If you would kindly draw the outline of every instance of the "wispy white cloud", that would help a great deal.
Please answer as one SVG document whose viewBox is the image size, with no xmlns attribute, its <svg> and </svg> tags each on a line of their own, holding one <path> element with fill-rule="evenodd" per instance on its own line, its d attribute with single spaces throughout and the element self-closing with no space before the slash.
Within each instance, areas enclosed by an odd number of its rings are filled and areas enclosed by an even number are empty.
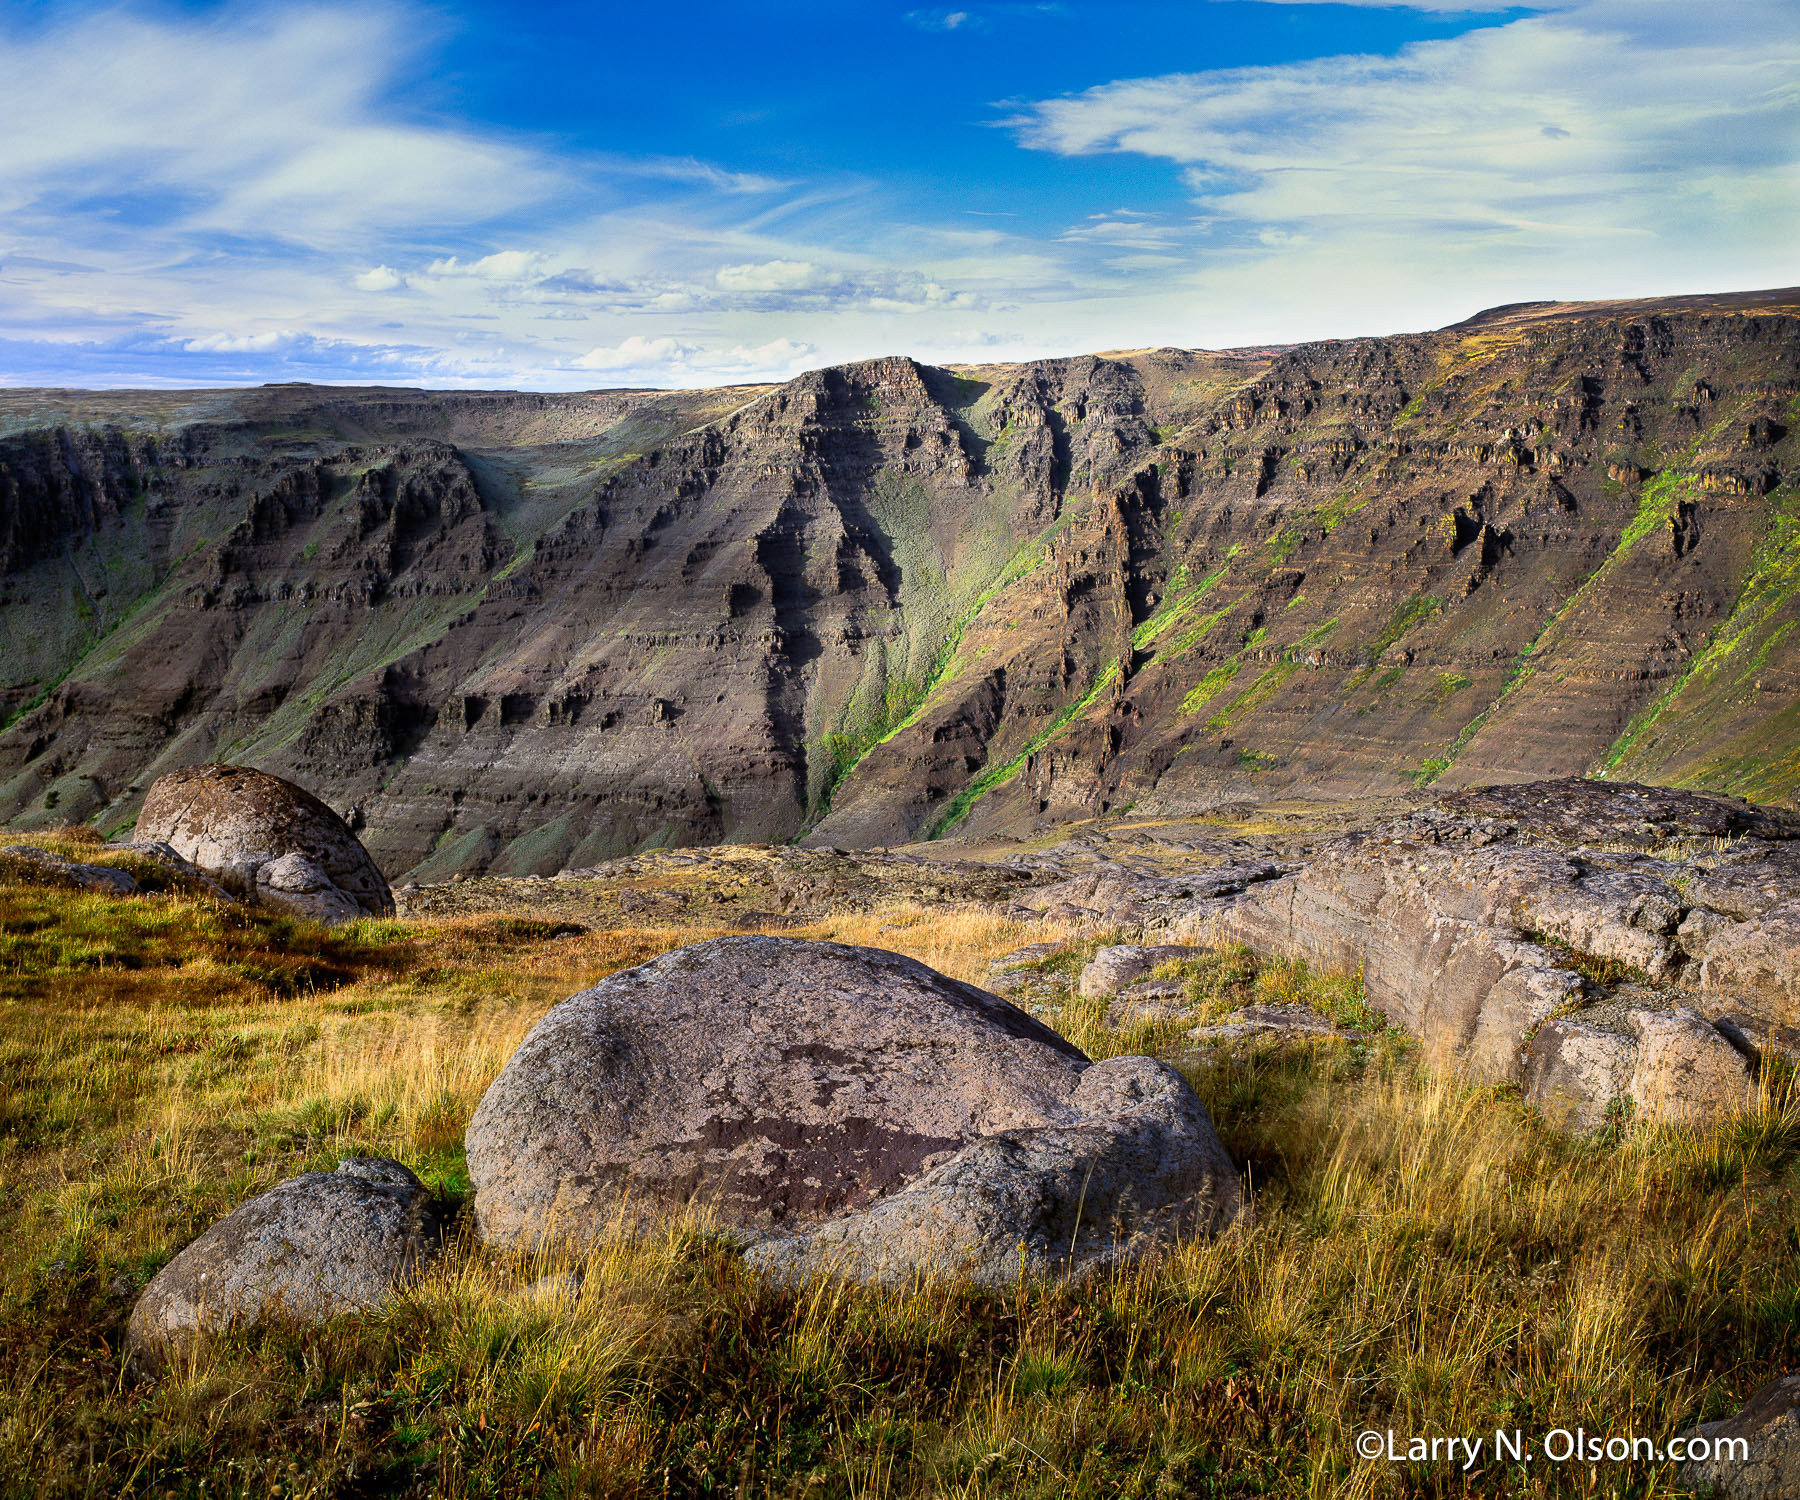
<svg viewBox="0 0 1800 1500">
<path fill-rule="evenodd" d="M 114 215 L 120 233 L 158 223 L 328 247 L 363 241 L 372 230 L 403 230 L 419 224 L 473 225 L 542 199 L 568 185 L 565 173 L 537 152 L 489 133 L 477 134 L 444 122 L 403 122 L 383 102 L 383 85 L 397 62 L 416 52 L 418 31 L 396 11 L 376 8 L 265 9 L 226 19 L 153 17 L 124 11 L 70 15 L 64 24 L 8 36 L 0 48 L 0 212 L 13 221 L 82 213 L 103 199 L 130 204 L 132 212 Z"/>
<path fill-rule="evenodd" d="M 1250 261 L 1266 287 L 1299 272 L 1315 279 L 1318 305 L 1370 290 L 1390 309 L 1400 287 L 1460 299 L 1530 281 L 1546 296 L 1550 276 L 1576 296 L 1788 280 L 1800 233 L 1800 11 L 1784 0 L 1747 0 L 1711 11 L 1703 28 L 1669 0 L 1586 0 L 1559 10 L 1404 48 L 1402 52 L 1119 81 L 1029 106 L 1009 122 L 1023 145 L 1065 156 L 1128 153 L 1164 159 L 1179 167 L 1199 212 L 1191 238 L 1195 287 L 1234 290 L 1233 258 Z M 1072 225 L 1065 237 L 1164 249 L 1179 236 L 1112 215 Z M 1624 276 L 1616 252 L 1631 247 Z"/>
<path fill-rule="evenodd" d="M 946 32 L 981 29 L 986 25 L 985 18 L 967 9 L 930 9 L 906 11 L 904 18 L 907 24 L 921 30 Z"/>
</svg>

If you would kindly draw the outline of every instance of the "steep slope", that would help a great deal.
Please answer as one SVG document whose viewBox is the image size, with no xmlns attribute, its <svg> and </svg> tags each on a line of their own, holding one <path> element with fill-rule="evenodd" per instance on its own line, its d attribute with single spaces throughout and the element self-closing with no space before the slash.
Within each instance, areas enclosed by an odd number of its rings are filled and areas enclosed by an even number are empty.
<svg viewBox="0 0 1800 1500">
<path fill-rule="evenodd" d="M 0 818 L 122 825 L 162 769 L 216 756 L 299 779 L 346 812 L 389 874 L 551 870 L 651 844 L 783 839 L 862 844 L 1101 812 L 1129 803 L 1177 814 L 1296 790 L 1322 796 L 1596 771 L 1790 801 L 1800 780 L 1800 677 L 1792 663 L 1800 493 L 1800 295 L 1774 293 L 1664 303 L 1504 308 L 1443 332 L 1235 354 L 1156 351 L 945 371 L 897 358 L 815 372 L 776 389 L 565 396 L 280 389 L 191 393 L 5 392 L 0 413 Z"/>
</svg>

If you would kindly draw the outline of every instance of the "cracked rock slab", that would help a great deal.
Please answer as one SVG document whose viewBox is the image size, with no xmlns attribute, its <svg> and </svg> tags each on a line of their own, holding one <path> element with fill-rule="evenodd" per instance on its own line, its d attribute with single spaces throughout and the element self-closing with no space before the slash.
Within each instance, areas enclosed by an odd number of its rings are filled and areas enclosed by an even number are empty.
<svg viewBox="0 0 1800 1500">
<path fill-rule="evenodd" d="M 1774 905 L 1752 920 L 1717 929 L 1705 948 L 1699 981 L 1702 994 L 1717 1003 L 1737 1002 L 1753 1007 L 1766 1022 L 1791 1027 L 1800 1025 L 1800 898 Z"/>
<path fill-rule="evenodd" d="M 1631 1118 L 1658 1124 L 1712 1125 L 1751 1108 L 1757 1095 L 1750 1063 L 1720 1029 L 1691 1010 L 1660 1011 L 1631 1008 L 1617 1025 L 1596 1024 L 1579 1014 L 1550 1020 L 1538 1030 L 1529 1048 L 1523 1081 L 1525 1097 L 1565 1128 L 1593 1131 L 1605 1123 L 1610 1111 L 1628 1104 Z"/>
</svg>

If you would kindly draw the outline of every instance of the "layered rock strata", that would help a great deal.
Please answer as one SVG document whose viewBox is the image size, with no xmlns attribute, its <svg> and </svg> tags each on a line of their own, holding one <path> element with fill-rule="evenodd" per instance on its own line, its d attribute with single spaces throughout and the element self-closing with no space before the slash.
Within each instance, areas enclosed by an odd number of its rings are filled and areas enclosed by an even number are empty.
<svg viewBox="0 0 1800 1500">
<path fill-rule="evenodd" d="M 1793 747 L 1800 678 L 1784 644 L 1798 619 L 1800 299 L 1784 294 L 1497 312 L 1440 332 L 1239 354 L 1168 350 L 947 370 L 896 357 L 814 372 L 774 389 L 553 396 L 287 388 L 231 393 L 0 392 L 0 820 L 126 827 L 158 774 L 203 759 L 248 763 L 316 789 L 392 876 L 431 882 L 462 870 L 545 876 L 658 845 L 811 838 L 837 847 L 1011 830 L 1131 808 L 1172 818 L 1286 795 L 1355 796 L 1592 772 L 1791 800 L 1800 777 Z"/>
</svg>

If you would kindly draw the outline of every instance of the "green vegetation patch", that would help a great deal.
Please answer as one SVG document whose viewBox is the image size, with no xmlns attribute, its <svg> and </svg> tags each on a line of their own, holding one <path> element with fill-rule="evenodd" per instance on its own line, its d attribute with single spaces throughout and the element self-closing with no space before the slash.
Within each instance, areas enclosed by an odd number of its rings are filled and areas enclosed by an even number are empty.
<svg viewBox="0 0 1800 1500">
<path fill-rule="evenodd" d="M 1112 685 L 1119 675 L 1119 664 L 1115 661 L 1107 664 L 1088 691 L 1078 700 L 1062 708 L 1043 729 L 1034 734 L 1018 754 L 1002 765 L 985 767 L 949 804 L 927 834 L 928 839 L 940 838 L 966 820 L 976 803 L 990 791 L 1013 780 L 1024 768 L 1029 759 L 1076 718 L 1087 711 Z"/>
<path fill-rule="evenodd" d="M 1436 596 L 1420 594 L 1409 597 L 1395 608 L 1381 630 L 1368 646 L 1368 658 L 1371 663 L 1378 662 L 1388 649 L 1413 630 L 1428 620 L 1443 612 L 1447 602 Z"/>
<path fill-rule="evenodd" d="M 1224 732 L 1265 703 L 1299 668 L 1299 663 L 1285 659 L 1269 667 L 1259 675 L 1247 690 L 1209 719 L 1206 725 L 1207 731 L 1215 733 Z"/>
<path fill-rule="evenodd" d="M 1243 663 L 1235 657 L 1210 670 L 1183 699 L 1181 707 L 1183 713 L 1191 715 L 1197 713 L 1203 706 L 1221 693 L 1237 677 Z"/>
</svg>

